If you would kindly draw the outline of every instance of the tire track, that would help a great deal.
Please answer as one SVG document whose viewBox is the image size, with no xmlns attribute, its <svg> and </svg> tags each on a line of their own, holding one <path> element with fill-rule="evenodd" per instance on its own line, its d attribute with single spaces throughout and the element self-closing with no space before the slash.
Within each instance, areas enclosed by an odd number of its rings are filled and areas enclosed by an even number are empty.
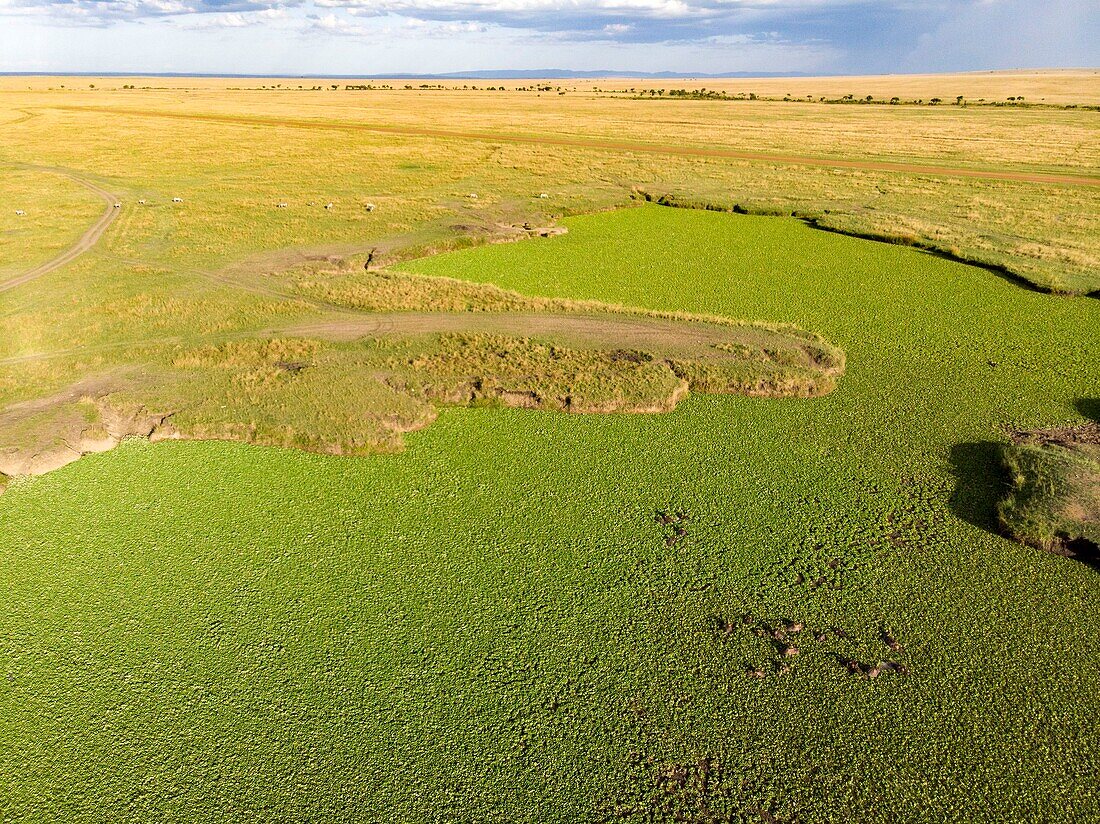
<svg viewBox="0 0 1100 824">
<path fill-rule="evenodd" d="M 492 133 L 434 128 L 365 123 L 340 122 L 264 116 L 245 116 L 146 110 L 121 108 L 58 105 L 49 108 L 65 111 L 209 122 L 258 127 L 265 126 L 388 134 L 403 136 L 562 147 L 615 152 L 628 152 L 691 157 L 713 157 L 832 169 L 848 169 L 946 177 L 960 177 L 995 181 L 1084 186 L 1100 186 L 1100 177 L 1067 174 L 1026 172 L 1007 169 L 994 170 L 892 161 L 857 160 L 751 151 L 730 148 L 671 145 L 620 140 L 597 140 L 548 135 L 528 135 L 512 133 Z"/>
<path fill-rule="evenodd" d="M 6 127 L 24 123 L 41 115 L 37 112 L 20 108 L 15 111 L 21 112 L 23 116 L 17 118 L 6 122 L 2 125 Z"/>
<path fill-rule="evenodd" d="M 89 180 L 69 170 L 53 167 L 43 167 L 19 164 L 19 168 L 34 169 L 61 175 L 67 177 L 97 195 L 106 202 L 106 208 L 98 219 L 78 240 L 74 245 L 63 251 L 54 258 L 23 273 L 0 282 L 0 294 L 25 284 L 68 264 L 92 248 L 115 219 L 120 211 L 114 208 L 116 196 Z"/>
</svg>

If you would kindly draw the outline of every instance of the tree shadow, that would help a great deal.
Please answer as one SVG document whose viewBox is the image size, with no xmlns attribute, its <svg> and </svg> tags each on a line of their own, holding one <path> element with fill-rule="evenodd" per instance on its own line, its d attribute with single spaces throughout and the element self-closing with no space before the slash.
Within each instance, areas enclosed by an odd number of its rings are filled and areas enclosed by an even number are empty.
<svg viewBox="0 0 1100 824">
<path fill-rule="evenodd" d="M 1075 406 L 1079 414 L 1097 423 L 1100 423 L 1100 398 L 1080 398 L 1075 402 Z"/>
<path fill-rule="evenodd" d="M 1078 538 L 1070 539 L 1066 538 L 1063 543 L 1064 555 L 1085 565 L 1100 573 L 1100 546 L 1085 538 Z"/>
<path fill-rule="evenodd" d="M 955 489 L 950 498 L 949 505 L 955 515 L 968 523 L 995 534 L 1001 534 L 997 524 L 996 508 L 999 501 L 1006 493 L 1006 478 L 1000 459 L 1000 444 L 992 441 L 959 443 L 950 450 L 950 468 L 956 480 Z"/>
</svg>

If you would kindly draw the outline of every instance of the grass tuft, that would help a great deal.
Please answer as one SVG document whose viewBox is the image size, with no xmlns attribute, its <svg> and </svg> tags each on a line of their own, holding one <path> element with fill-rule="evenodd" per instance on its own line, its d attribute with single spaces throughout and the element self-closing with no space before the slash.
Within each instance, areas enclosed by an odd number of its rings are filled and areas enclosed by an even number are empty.
<svg viewBox="0 0 1100 824">
<path fill-rule="evenodd" d="M 1010 491 L 998 507 L 999 522 L 1007 534 L 1023 542 L 1054 553 L 1071 556 L 1088 552 L 1094 558 L 1100 542 L 1100 424 L 1086 424 L 1080 426 L 1015 433 L 1012 443 L 1001 447 L 1001 460 L 1010 482 Z"/>
</svg>

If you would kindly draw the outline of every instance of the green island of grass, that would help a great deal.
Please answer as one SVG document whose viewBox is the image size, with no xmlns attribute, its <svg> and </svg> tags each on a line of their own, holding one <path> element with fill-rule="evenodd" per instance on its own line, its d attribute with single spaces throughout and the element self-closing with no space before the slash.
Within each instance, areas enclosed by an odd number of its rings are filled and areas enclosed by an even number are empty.
<svg viewBox="0 0 1100 824">
<path fill-rule="evenodd" d="M 999 520 L 1006 533 L 1036 547 L 1071 557 L 1082 556 L 1098 561 L 1097 548 L 1100 543 L 1100 424 L 1091 424 L 1015 433 L 1011 443 L 1002 446 L 1002 463 L 1011 480 L 1011 491 L 998 507 Z"/>
<path fill-rule="evenodd" d="M 770 397 L 814 397 L 831 392 L 844 370 L 844 353 L 814 334 L 789 325 L 738 322 L 720 318 L 624 309 L 594 302 L 530 298 L 492 286 L 397 272 L 365 272 L 345 267 L 322 274 L 339 282 L 349 299 L 328 295 L 327 312 L 307 322 L 194 346 L 151 342 L 132 357 L 44 397 L 9 405 L 0 411 L 0 477 L 41 474 L 114 447 L 124 438 L 228 440 L 344 455 L 400 450 L 404 434 L 432 423 L 440 405 L 512 406 L 580 413 L 671 411 L 690 391 Z M 339 312 L 347 304 L 370 312 Z"/>
</svg>

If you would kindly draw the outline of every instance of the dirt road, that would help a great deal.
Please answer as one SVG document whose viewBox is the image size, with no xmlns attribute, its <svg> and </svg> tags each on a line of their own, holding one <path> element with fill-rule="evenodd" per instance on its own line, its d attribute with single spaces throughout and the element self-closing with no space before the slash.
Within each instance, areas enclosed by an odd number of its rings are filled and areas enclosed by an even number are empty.
<svg viewBox="0 0 1100 824">
<path fill-rule="evenodd" d="M 798 365 L 824 375 L 835 376 L 843 373 L 843 356 L 836 351 L 836 362 L 821 362 L 824 344 L 809 337 L 761 324 L 722 322 L 616 311 L 564 312 L 366 312 L 338 309 L 310 321 L 269 328 L 188 337 L 172 336 L 119 341 L 87 347 L 24 354 L 0 359 L 0 367 L 117 349 L 180 345 L 192 346 L 253 338 L 309 337 L 342 342 L 371 338 L 403 338 L 437 334 L 489 334 L 554 341 L 561 345 L 590 349 L 647 351 L 665 357 L 718 362 L 744 359 L 744 347 L 759 350 L 783 351 Z"/>
<path fill-rule="evenodd" d="M 84 106 L 52 106 L 54 110 L 100 113 L 139 117 L 187 120 L 250 126 L 270 126 L 339 131 L 360 131 L 416 137 L 426 137 L 490 142 L 570 147 L 592 150 L 736 159 L 790 165 L 837 169 L 850 169 L 948 177 L 961 177 L 987 180 L 1083 186 L 1100 186 L 1100 177 L 1078 175 L 961 167 L 893 161 L 861 160 L 750 151 L 731 148 L 671 145 L 619 140 L 599 140 L 550 135 L 531 135 L 508 133 L 491 133 L 391 125 L 258 116 L 243 116 Z"/>
<path fill-rule="evenodd" d="M 265 331 L 264 336 L 302 336 L 341 341 L 390 337 L 404 338 L 422 335 L 486 333 L 516 338 L 538 338 L 569 347 L 607 351 L 644 352 L 656 357 L 702 362 L 745 361 L 747 352 L 782 352 L 786 363 L 822 376 L 837 377 L 844 371 L 844 356 L 821 341 L 785 329 L 759 324 L 718 322 L 705 319 L 613 311 L 438 312 L 377 312 L 331 318 Z"/>
<path fill-rule="evenodd" d="M 74 245 L 63 251 L 50 261 L 41 264 L 23 273 L 0 282 L 0 293 L 13 289 L 66 265 L 94 246 L 119 213 L 114 204 L 117 200 L 116 196 L 100 187 L 91 181 L 65 169 L 30 166 L 20 166 L 65 176 L 101 197 L 106 202 L 106 208 L 100 217 L 80 238 Z"/>
<path fill-rule="evenodd" d="M 739 359 L 743 357 L 737 350 L 719 347 L 736 342 L 753 347 L 797 350 L 812 341 L 761 325 L 722 323 L 613 311 L 571 312 L 400 312 L 367 312 L 265 330 L 260 335 L 317 337 L 339 341 L 391 336 L 404 337 L 442 333 L 484 333 L 516 337 L 554 338 L 566 344 L 595 349 L 635 349 L 687 357 L 717 360 Z"/>
</svg>

